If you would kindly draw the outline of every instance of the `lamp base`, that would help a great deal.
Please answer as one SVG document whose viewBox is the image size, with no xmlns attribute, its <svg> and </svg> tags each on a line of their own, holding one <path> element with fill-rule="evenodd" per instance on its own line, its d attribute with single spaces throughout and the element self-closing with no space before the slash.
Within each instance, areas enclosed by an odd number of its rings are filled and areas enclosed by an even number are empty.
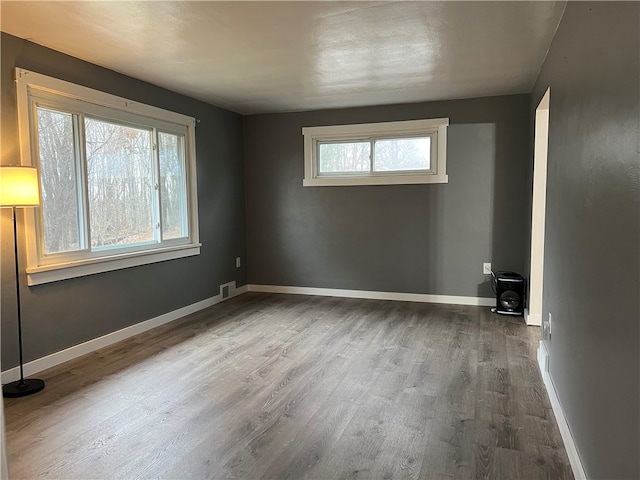
<svg viewBox="0 0 640 480">
<path fill-rule="evenodd" d="M 38 392 L 44 389 L 45 385 L 44 381 L 39 379 L 23 379 L 6 384 L 2 387 L 3 393 L 3 397 L 7 397 L 10 398 L 27 396 Z"/>
</svg>

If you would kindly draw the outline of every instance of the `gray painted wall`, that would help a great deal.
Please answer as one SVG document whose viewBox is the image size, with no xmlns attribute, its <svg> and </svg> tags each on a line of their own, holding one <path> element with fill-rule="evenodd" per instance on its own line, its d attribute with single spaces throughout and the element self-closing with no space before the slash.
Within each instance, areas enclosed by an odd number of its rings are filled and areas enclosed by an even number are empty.
<svg viewBox="0 0 640 480">
<path fill-rule="evenodd" d="M 1 42 L 1 125 L 2 163 L 18 163 L 16 102 L 13 69 L 18 66 L 96 89 L 195 117 L 200 120 L 196 130 L 196 142 L 200 238 L 203 245 L 199 256 L 148 265 L 22 289 L 25 362 L 35 359 L 219 294 L 219 284 L 235 280 L 238 286 L 246 284 L 246 268 L 235 269 L 235 256 L 245 257 L 244 204 L 242 152 L 242 116 L 122 75 L 2 33 Z M 12 229 L 9 212 L 3 209 L 2 216 L 1 363 L 4 370 L 17 365 L 17 344 Z"/>
<path fill-rule="evenodd" d="M 528 112 L 530 99 L 528 95 L 509 96 L 364 108 L 247 116 L 244 120 L 244 151 L 247 233 L 248 281 L 253 284 L 281 285 L 449 295 L 492 297 L 492 292 L 482 273 L 482 262 L 492 261 L 494 269 L 523 272 L 528 238 L 527 178 L 530 165 Z M 449 184 L 384 186 L 303 187 L 303 146 L 302 127 L 310 126 L 449 117 L 447 172 Z"/>
<path fill-rule="evenodd" d="M 590 479 L 640 479 L 640 392 L 640 320 L 639 293 L 640 237 L 639 233 L 640 209 L 639 86 L 640 4 L 636 2 L 622 3 L 569 2 L 532 96 L 532 110 L 537 105 L 547 87 L 551 87 L 543 316 L 553 315 L 550 361 L 550 372 L 587 474 Z"/>
</svg>

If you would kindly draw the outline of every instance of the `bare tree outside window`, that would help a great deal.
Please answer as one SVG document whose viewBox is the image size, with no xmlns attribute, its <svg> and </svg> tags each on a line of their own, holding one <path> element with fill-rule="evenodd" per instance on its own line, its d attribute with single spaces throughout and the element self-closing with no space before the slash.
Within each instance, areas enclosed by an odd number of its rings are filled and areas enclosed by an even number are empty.
<svg viewBox="0 0 640 480">
<path fill-rule="evenodd" d="M 325 173 L 369 172 L 370 168 L 370 142 L 365 142 L 323 143 L 319 145 L 319 173 Z"/>
<path fill-rule="evenodd" d="M 136 245 L 164 240 L 189 238 L 184 134 L 157 132 L 153 129 L 120 123 L 99 118 L 37 107 L 37 125 L 39 148 L 39 161 L 43 200 L 42 204 L 44 243 L 44 254 L 51 254 Z M 83 210 L 86 205 L 88 222 L 86 229 Z M 86 184 L 83 179 L 81 164 L 85 168 Z M 158 156 L 154 151 L 154 141 L 157 141 Z M 156 230 L 159 222 L 162 226 L 161 233 Z M 87 198 L 83 204 L 83 193 Z"/>
<path fill-rule="evenodd" d="M 430 158 L 431 140 L 429 136 L 419 138 L 402 138 L 369 140 L 360 142 L 348 142 L 322 143 L 318 144 L 319 162 L 319 174 L 340 174 L 378 172 L 395 172 L 429 170 L 431 162 Z M 373 148 L 373 164 L 371 160 L 371 152 Z"/>
<path fill-rule="evenodd" d="M 75 149 L 74 119 L 72 114 L 37 107 L 38 131 L 38 143 L 40 158 L 40 165 L 44 243 L 44 250 L 46 254 L 60 253 L 79 250 L 81 246 L 77 181 L 77 167 Z"/>
<path fill-rule="evenodd" d="M 27 281 L 29 285 L 36 285 L 142 265 L 199 255 L 201 247 L 198 231 L 196 141 L 196 119 L 186 115 L 103 92 L 16 67 L 15 74 L 20 139 L 20 159 L 22 164 L 36 167 L 39 173 L 41 205 L 24 217 Z"/>
<path fill-rule="evenodd" d="M 91 233 L 91 247 L 101 247 L 141 243 L 154 240 L 153 221 L 153 164 L 151 131 L 112 123 L 92 118 L 85 118 L 85 138 L 87 165 L 88 193 Z"/>
<path fill-rule="evenodd" d="M 186 224 L 187 208 L 185 201 L 186 180 L 184 175 L 185 171 L 183 153 L 184 149 L 182 144 L 184 140 L 182 136 L 160 132 L 158 136 L 159 142 L 159 154 L 160 176 L 161 180 L 160 187 L 162 230 L 162 239 L 184 238 L 187 234 Z"/>
<path fill-rule="evenodd" d="M 430 170 L 430 156 L 431 140 L 428 136 L 423 138 L 408 138 L 386 139 L 376 140 L 374 148 L 375 153 L 374 160 L 374 171 L 399 171 Z"/>
</svg>

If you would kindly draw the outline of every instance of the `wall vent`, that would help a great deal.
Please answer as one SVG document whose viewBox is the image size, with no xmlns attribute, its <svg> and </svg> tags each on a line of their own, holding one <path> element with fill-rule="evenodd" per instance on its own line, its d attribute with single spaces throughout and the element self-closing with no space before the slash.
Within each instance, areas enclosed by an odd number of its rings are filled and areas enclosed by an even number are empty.
<svg viewBox="0 0 640 480">
<path fill-rule="evenodd" d="M 237 282 L 233 281 L 225 284 L 220 285 L 220 296 L 224 299 L 235 296 L 236 294 L 236 283 Z"/>
</svg>

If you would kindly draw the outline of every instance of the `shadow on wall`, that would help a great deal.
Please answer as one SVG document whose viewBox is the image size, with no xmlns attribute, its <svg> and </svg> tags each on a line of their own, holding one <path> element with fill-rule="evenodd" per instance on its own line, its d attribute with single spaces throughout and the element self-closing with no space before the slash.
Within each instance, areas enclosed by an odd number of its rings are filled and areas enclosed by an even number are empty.
<svg viewBox="0 0 640 480">
<path fill-rule="evenodd" d="M 437 262 L 438 288 L 449 292 L 453 295 L 492 297 L 491 289 L 480 288 L 486 280 L 482 272 L 482 263 L 491 261 L 491 250 L 494 232 L 493 193 L 495 189 L 494 169 L 497 161 L 496 142 L 496 123 L 491 123 L 451 124 L 448 131 L 447 168 L 449 182 L 445 187 L 440 208 L 437 214 L 440 230 L 440 242 Z"/>
<path fill-rule="evenodd" d="M 490 247 L 485 262 L 491 262 L 493 272 L 512 271 L 525 276 L 525 263 L 527 256 L 522 254 L 528 250 L 528 224 L 529 218 L 527 200 L 530 186 L 527 181 L 528 162 L 523 161 L 526 156 L 523 146 L 528 145 L 526 133 L 513 130 L 502 139 L 499 127 L 495 127 L 493 133 L 493 161 L 491 165 L 491 197 L 486 203 L 491 207 L 487 215 L 490 228 L 489 235 Z M 484 280 L 476 286 L 479 297 L 495 297 L 492 287 L 492 276 L 484 276 Z M 475 267 L 480 270 L 482 265 Z"/>
<path fill-rule="evenodd" d="M 442 244 L 435 261 L 437 276 L 435 282 L 440 289 L 446 289 L 454 295 L 476 296 L 489 298 L 493 296 L 488 278 L 482 274 L 482 263 L 491 262 L 495 220 L 494 215 L 495 165 L 497 161 L 496 144 L 496 123 L 451 124 L 448 131 L 447 168 L 449 182 L 444 190 L 441 208 L 436 213 L 441 233 L 440 237 Z M 462 289 L 453 285 L 461 285 Z"/>
</svg>

